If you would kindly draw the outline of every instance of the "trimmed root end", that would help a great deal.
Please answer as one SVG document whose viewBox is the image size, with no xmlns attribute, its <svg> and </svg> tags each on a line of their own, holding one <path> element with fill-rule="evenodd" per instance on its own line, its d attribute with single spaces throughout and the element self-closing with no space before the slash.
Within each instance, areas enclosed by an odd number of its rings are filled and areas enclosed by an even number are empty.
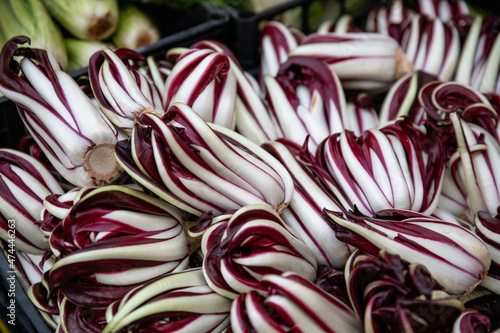
<svg viewBox="0 0 500 333">
<path fill-rule="evenodd" d="M 110 36 L 113 32 L 116 26 L 117 22 L 117 18 L 110 12 L 103 16 L 95 19 L 89 26 L 87 31 L 88 39 L 95 40 L 102 40 Z"/>
<path fill-rule="evenodd" d="M 98 180 L 106 181 L 111 179 L 117 175 L 120 170 L 120 167 L 116 160 L 114 154 L 115 144 L 97 144 L 90 150 L 85 154 L 84 161 L 84 169 L 94 178 Z"/>
<path fill-rule="evenodd" d="M 401 49 L 397 49 L 396 52 L 395 59 L 396 63 L 395 68 L 395 78 L 396 80 L 413 70 L 413 63 L 408 59 L 406 55 Z"/>
<path fill-rule="evenodd" d="M 275 207 L 274 208 L 275 211 L 279 214 L 280 214 L 287 208 L 288 204 L 289 203 L 281 203 Z"/>
<path fill-rule="evenodd" d="M 157 40 L 156 36 L 148 31 L 142 31 L 136 36 L 135 43 L 135 48 L 136 48 L 149 45 L 157 41 Z"/>
<path fill-rule="evenodd" d="M 148 113 L 154 114 L 158 116 L 159 117 L 160 117 L 164 116 L 150 107 L 146 107 L 141 111 L 136 114 L 133 121 L 134 121 L 134 124 L 136 124 L 138 120 L 143 114 Z"/>
<path fill-rule="evenodd" d="M 182 226 L 183 226 L 183 230 L 185 234 L 187 239 L 188 249 L 189 254 L 191 254 L 197 250 L 201 245 L 201 242 L 202 236 L 194 237 L 190 236 L 189 233 L 189 229 L 196 225 L 196 222 L 193 222 L 183 221 Z"/>
<path fill-rule="evenodd" d="M 138 117 L 145 113 L 152 113 L 156 115 L 161 117 L 162 115 L 150 107 L 147 107 L 142 110 L 142 111 L 138 113 L 137 117 Z"/>
</svg>

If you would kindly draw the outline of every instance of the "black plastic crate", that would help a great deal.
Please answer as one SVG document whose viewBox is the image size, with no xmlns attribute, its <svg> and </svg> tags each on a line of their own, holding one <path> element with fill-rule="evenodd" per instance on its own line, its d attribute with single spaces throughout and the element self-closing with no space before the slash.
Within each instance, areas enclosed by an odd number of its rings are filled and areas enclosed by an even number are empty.
<svg viewBox="0 0 500 333">
<path fill-rule="evenodd" d="M 0 97 L 0 147 L 16 148 L 17 144 L 22 136 L 25 134 L 25 130 L 24 125 L 20 117 L 14 104 L 9 100 L 5 97 Z"/>
<path fill-rule="evenodd" d="M 187 47 L 198 41 L 205 39 L 214 39 L 227 44 L 229 36 L 229 31 L 228 26 L 230 22 L 230 15 L 224 10 L 211 7 L 199 7 L 187 15 L 187 20 L 183 19 L 179 20 L 179 15 L 183 14 L 175 11 L 168 14 L 170 15 L 160 15 L 160 19 L 156 17 L 157 24 L 163 37 L 155 43 L 140 48 L 136 50 L 146 56 L 150 56 L 164 58 L 167 51 L 172 47 Z M 150 17 L 155 17 L 153 12 Z M 148 10 L 154 10 L 154 6 Z M 178 29 L 182 30 L 175 32 Z"/>
<path fill-rule="evenodd" d="M 46 323 L 39 312 L 28 297 L 16 276 L 15 281 L 15 287 L 14 298 L 9 295 L 12 271 L 3 252 L 0 256 L 0 305 L 4 311 L 1 313 L 1 317 L 8 329 L 10 333 L 51 333 L 53 331 Z M 7 316 L 10 312 L 7 307 L 11 305 L 11 299 L 14 299 L 15 303 L 14 302 L 15 325 L 8 324 L 8 321 L 12 318 Z"/>
<path fill-rule="evenodd" d="M 301 25 L 300 30 L 306 33 L 310 33 L 309 11 L 311 6 L 316 0 L 291 0 L 259 12 L 255 12 L 250 10 L 236 10 L 232 8 L 225 8 L 231 16 L 231 23 L 233 34 L 230 46 L 238 59 L 242 67 L 248 72 L 253 75 L 258 74 L 258 67 L 260 63 L 259 42 L 260 35 L 259 31 L 261 23 L 271 20 L 284 13 L 299 8 L 301 9 L 300 17 Z"/>
</svg>

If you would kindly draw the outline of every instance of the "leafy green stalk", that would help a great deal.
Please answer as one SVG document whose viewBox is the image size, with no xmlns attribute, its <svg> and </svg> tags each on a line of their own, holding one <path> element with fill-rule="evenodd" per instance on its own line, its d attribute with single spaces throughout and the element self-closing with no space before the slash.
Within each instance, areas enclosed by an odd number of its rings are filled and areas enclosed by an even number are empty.
<svg viewBox="0 0 500 333">
<path fill-rule="evenodd" d="M 90 41 L 76 39 L 72 38 L 66 38 L 64 41 L 66 48 L 68 59 L 67 71 L 71 71 L 76 70 L 83 67 L 88 67 L 90 58 L 94 53 L 99 51 L 105 48 L 110 47 L 110 45 L 100 41 L 96 41 L 88 40 Z"/>
<path fill-rule="evenodd" d="M 131 49 L 136 49 L 142 46 L 148 45 L 158 41 L 160 37 L 160 33 L 157 27 L 149 17 L 137 7 L 132 5 L 128 5 L 120 9 L 118 24 L 114 34 L 112 36 L 112 41 L 116 47 L 120 48 L 123 47 Z"/>
<path fill-rule="evenodd" d="M 31 47 L 44 49 L 53 54 L 64 69 L 67 63 L 67 57 L 61 32 L 52 19 L 40 0 L 2 0 L 0 3 L 0 12 L 2 16 L 0 20 L 0 42 L 2 46 L 11 38 L 16 36 L 23 35 L 31 38 Z"/>
<path fill-rule="evenodd" d="M 117 0 L 42 0 L 42 1 L 52 16 L 67 30 L 74 36 L 80 39 L 89 40 L 102 40 L 110 36 L 115 30 L 118 20 L 118 4 Z"/>
</svg>

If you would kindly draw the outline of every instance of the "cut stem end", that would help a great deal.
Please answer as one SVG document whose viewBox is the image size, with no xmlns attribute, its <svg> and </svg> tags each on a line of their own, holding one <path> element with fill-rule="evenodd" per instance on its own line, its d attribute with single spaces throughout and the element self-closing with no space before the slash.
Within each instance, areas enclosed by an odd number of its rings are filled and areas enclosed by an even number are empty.
<svg viewBox="0 0 500 333">
<path fill-rule="evenodd" d="M 93 20 L 88 28 L 87 33 L 88 39 L 93 40 L 102 40 L 108 37 L 112 34 L 115 29 L 117 22 L 117 18 L 111 12 L 107 12 L 106 14 Z"/>
<path fill-rule="evenodd" d="M 117 162 L 114 155 L 114 144 L 97 144 L 90 150 L 85 154 L 84 161 L 84 168 L 94 179 L 106 181 L 111 179 L 117 175 L 120 170 L 120 166 Z"/>
<path fill-rule="evenodd" d="M 413 64 L 408 58 L 406 55 L 401 49 L 397 49 L 396 51 L 395 60 L 396 61 L 395 68 L 395 78 L 396 80 L 413 70 Z"/>
</svg>

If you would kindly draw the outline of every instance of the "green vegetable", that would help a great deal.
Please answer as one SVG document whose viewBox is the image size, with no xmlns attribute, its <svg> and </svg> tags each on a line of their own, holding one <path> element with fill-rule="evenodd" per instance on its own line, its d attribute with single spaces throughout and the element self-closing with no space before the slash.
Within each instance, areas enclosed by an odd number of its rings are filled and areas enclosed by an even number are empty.
<svg viewBox="0 0 500 333">
<path fill-rule="evenodd" d="M 90 58 L 94 53 L 111 46 L 101 41 L 88 41 L 71 38 L 65 38 L 64 41 L 66 49 L 68 56 L 68 60 L 67 71 L 72 71 L 84 67 L 88 67 L 88 63 Z"/>
<path fill-rule="evenodd" d="M 130 0 L 130 2 L 133 2 L 141 4 L 147 4 L 163 6 L 174 9 L 181 10 L 187 10 L 200 5 L 205 1 L 203 0 Z"/>
<path fill-rule="evenodd" d="M 134 2 L 138 3 L 159 5 L 178 10 L 188 10 L 194 7 L 204 5 L 209 5 L 213 6 L 217 8 L 221 8 L 227 6 L 232 7 L 236 9 L 248 8 L 252 7 L 250 6 L 251 0 L 129 0 L 130 2 Z"/>
<path fill-rule="evenodd" d="M 129 5 L 120 9 L 118 24 L 114 34 L 112 36 L 112 41 L 117 48 L 123 47 L 131 49 L 136 49 L 142 46 L 148 45 L 157 41 L 160 37 L 160 33 L 158 29 L 150 18 L 136 6 Z"/>
<path fill-rule="evenodd" d="M 61 32 L 52 19 L 40 0 L 0 0 L 0 11 L 1 15 L 0 24 L 0 45 L 2 46 L 11 38 L 15 36 L 23 35 L 31 38 L 31 47 L 44 49 L 53 54 L 64 69 L 67 63 L 67 57 Z"/>
<path fill-rule="evenodd" d="M 102 40 L 110 36 L 115 30 L 118 20 L 118 0 L 41 0 L 54 18 L 67 30 L 74 36 L 80 39 L 89 40 Z"/>
</svg>

